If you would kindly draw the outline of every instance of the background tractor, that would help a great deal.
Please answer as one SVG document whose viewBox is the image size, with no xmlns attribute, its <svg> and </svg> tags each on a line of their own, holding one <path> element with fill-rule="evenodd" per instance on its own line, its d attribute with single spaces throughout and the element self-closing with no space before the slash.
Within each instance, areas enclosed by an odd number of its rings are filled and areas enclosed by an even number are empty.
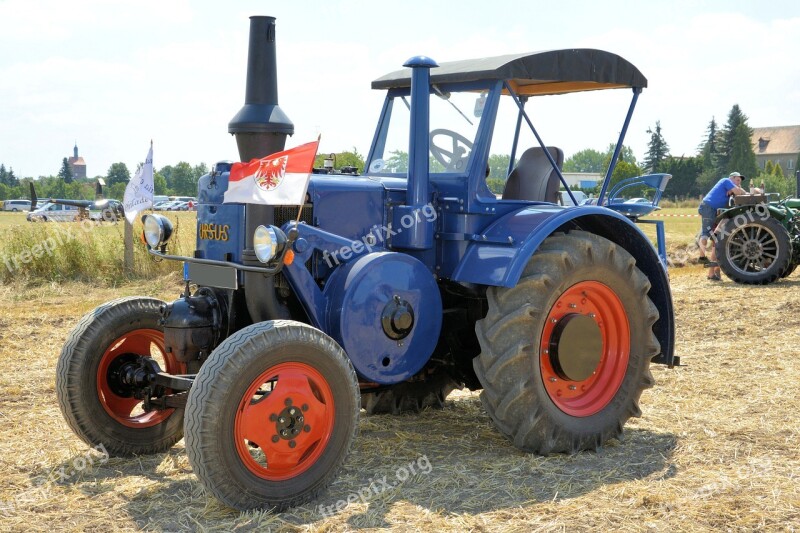
<svg viewBox="0 0 800 533">
<path fill-rule="evenodd" d="M 223 203 L 232 163 L 220 162 L 198 182 L 197 247 L 191 258 L 169 254 L 170 220 L 155 213 L 144 217 L 144 236 L 154 257 L 185 262 L 186 290 L 171 304 L 148 298 L 126 298 L 104 304 L 81 319 L 63 349 L 57 369 L 57 391 L 62 411 L 73 430 L 87 443 L 101 443 L 114 455 L 162 452 L 184 436 L 191 467 L 209 491 L 234 509 L 285 508 L 311 500 L 332 481 L 352 445 L 360 413 L 392 413 L 438 406 L 456 388 L 482 389 L 482 404 L 497 427 L 519 449 L 542 454 L 594 449 L 620 434 L 628 417 L 641 415 L 638 403 L 642 390 L 653 385 L 650 362 L 674 366 L 674 316 L 666 270 L 654 248 L 629 216 L 599 206 L 557 206 L 563 150 L 544 144 L 525 107 L 531 98 L 604 89 L 628 90 L 633 94 L 598 202 L 602 205 L 636 101 L 648 81 L 635 66 L 613 53 L 589 49 L 568 49 L 441 63 L 421 55 L 371 84 L 386 94 L 364 169 L 322 169 L 312 175 L 303 207 Z M 281 151 L 294 126 L 277 103 L 274 17 L 251 17 L 246 103 L 230 123 L 243 162 Z M 491 193 L 486 183 L 489 154 L 508 156 L 508 180 L 502 198 Z"/>
<path fill-rule="evenodd" d="M 744 196 L 734 197 L 735 206 L 720 212 L 716 220 L 715 245 L 717 259 L 721 270 L 731 279 L 742 284 L 768 284 L 790 275 L 800 263 L 800 198 L 788 198 L 778 201 L 767 202 L 767 195 Z"/>
</svg>

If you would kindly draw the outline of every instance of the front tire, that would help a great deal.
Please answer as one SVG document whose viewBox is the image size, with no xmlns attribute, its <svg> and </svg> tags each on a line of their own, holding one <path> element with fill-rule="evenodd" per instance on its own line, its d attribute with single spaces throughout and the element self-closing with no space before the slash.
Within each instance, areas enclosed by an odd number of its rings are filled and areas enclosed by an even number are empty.
<svg viewBox="0 0 800 533">
<path fill-rule="evenodd" d="M 356 373 L 342 348 L 322 332 L 307 325 L 291 321 L 268 321 L 252 325 L 237 332 L 217 347 L 201 368 L 188 397 L 185 427 L 187 455 L 195 473 L 209 491 L 225 504 L 239 510 L 258 508 L 281 510 L 309 501 L 330 484 L 343 463 L 357 433 L 360 402 Z"/>
<path fill-rule="evenodd" d="M 541 454 L 595 449 L 610 439 L 620 436 L 625 422 L 632 416 L 641 416 L 638 401 L 643 390 L 654 385 L 648 365 L 660 348 L 652 329 L 660 314 L 647 295 L 651 284 L 627 251 L 604 238 L 587 232 L 574 231 L 549 237 L 529 261 L 517 285 L 513 288 L 493 287 L 487 291 L 489 309 L 485 318 L 475 325 L 482 352 L 474 361 L 475 372 L 484 388 L 481 398 L 484 407 L 500 431 L 520 449 Z"/>
<path fill-rule="evenodd" d="M 70 334 L 59 358 L 56 371 L 56 392 L 60 408 L 69 426 L 89 446 L 103 445 L 111 456 L 125 456 L 156 453 L 169 449 L 182 437 L 183 410 L 177 409 L 142 411 L 142 403 L 118 379 L 116 368 L 137 358 L 154 359 L 163 370 L 171 374 L 185 374 L 187 368 L 164 349 L 163 327 L 159 323 L 159 308 L 164 302 L 156 299 L 141 297 L 131 297 L 111 301 L 86 314 Z"/>
<path fill-rule="evenodd" d="M 773 217 L 751 219 L 752 212 L 748 212 L 746 217 L 739 215 L 726 221 L 722 228 L 723 236 L 716 242 L 716 252 L 721 270 L 731 279 L 737 283 L 762 285 L 771 283 L 779 279 L 790 267 L 792 252 L 791 239 L 786 229 Z"/>
</svg>

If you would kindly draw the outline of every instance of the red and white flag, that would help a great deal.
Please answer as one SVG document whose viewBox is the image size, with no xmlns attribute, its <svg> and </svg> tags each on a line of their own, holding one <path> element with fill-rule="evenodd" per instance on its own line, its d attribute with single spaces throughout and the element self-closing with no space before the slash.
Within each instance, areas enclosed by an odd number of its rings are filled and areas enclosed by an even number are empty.
<svg viewBox="0 0 800 533">
<path fill-rule="evenodd" d="M 319 140 L 301 145 L 288 150 L 272 154 L 261 159 L 254 159 L 247 163 L 234 163 L 230 172 L 228 188 L 224 195 L 224 203 L 249 203 L 275 205 L 303 205 L 319 142 Z"/>
</svg>

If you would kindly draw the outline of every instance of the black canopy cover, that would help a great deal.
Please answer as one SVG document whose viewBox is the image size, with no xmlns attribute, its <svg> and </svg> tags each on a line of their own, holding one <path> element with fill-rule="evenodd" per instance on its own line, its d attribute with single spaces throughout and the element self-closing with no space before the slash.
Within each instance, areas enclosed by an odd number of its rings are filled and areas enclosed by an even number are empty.
<svg viewBox="0 0 800 533">
<path fill-rule="evenodd" d="M 486 80 L 506 80 L 519 95 L 534 95 L 555 94 L 613 88 L 643 88 L 647 86 L 647 80 L 635 66 L 616 54 L 596 49 L 562 49 L 440 63 L 440 67 L 431 69 L 431 83 L 444 83 Z M 384 89 L 410 87 L 410 68 L 404 68 L 381 77 L 372 82 L 372 89 Z"/>
</svg>

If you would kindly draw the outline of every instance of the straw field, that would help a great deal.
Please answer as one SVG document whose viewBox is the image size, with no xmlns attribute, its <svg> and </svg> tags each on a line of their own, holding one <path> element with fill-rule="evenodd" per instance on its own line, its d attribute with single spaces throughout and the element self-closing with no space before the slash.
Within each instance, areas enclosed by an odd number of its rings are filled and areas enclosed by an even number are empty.
<svg viewBox="0 0 800 533">
<path fill-rule="evenodd" d="M 60 530 L 79 531 L 333 531 L 394 529 L 401 531 L 790 531 L 800 529 L 800 359 L 796 356 L 800 345 L 800 273 L 767 287 L 740 286 L 730 281 L 708 283 L 698 266 L 670 270 L 677 324 L 676 353 L 685 365 L 671 370 L 654 364 L 655 387 L 642 394 L 642 417 L 627 423 L 624 441 L 612 441 L 597 452 L 542 457 L 520 453 L 495 430 L 474 392 L 464 391 L 451 395 L 444 410 L 404 416 L 361 416 L 360 434 L 339 478 L 318 500 L 285 513 L 231 511 L 206 494 L 193 475 L 181 440 L 169 453 L 131 459 L 105 458 L 76 439 L 63 420 L 55 398 L 54 374 L 57 358 L 67 334 L 83 314 L 111 298 L 136 294 L 173 299 L 182 288 L 178 275 L 170 274 L 114 285 L 65 280 L 56 282 L 10 282 L 0 287 L 0 468 L 0 531 Z"/>
</svg>

